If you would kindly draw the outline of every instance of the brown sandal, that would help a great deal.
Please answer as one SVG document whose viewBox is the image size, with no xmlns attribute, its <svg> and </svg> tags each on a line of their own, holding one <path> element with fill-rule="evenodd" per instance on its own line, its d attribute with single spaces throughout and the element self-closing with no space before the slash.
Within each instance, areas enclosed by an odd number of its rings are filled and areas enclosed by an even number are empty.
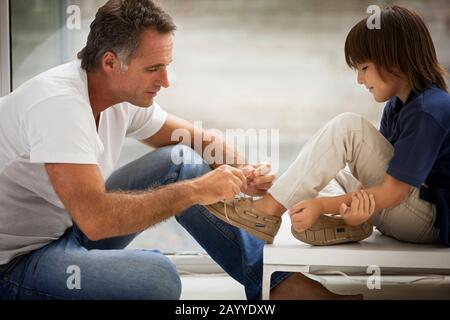
<svg viewBox="0 0 450 320">
<path fill-rule="evenodd" d="M 356 242 L 366 239 L 373 233 L 373 226 L 368 221 L 358 226 L 352 226 L 346 225 L 343 219 L 339 216 L 334 216 L 322 215 L 311 228 L 303 232 L 297 232 L 292 226 L 291 231 L 295 238 L 305 243 L 318 246 L 323 246 L 347 243 Z"/>
<path fill-rule="evenodd" d="M 253 198 L 239 198 L 228 201 L 222 201 L 212 205 L 205 206 L 210 212 L 223 221 L 237 227 L 245 230 L 254 236 L 265 241 L 269 244 L 273 243 L 274 238 L 278 231 L 281 225 L 281 217 L 277 217 L 265 214 L 252 208 Z"/>
</svg>

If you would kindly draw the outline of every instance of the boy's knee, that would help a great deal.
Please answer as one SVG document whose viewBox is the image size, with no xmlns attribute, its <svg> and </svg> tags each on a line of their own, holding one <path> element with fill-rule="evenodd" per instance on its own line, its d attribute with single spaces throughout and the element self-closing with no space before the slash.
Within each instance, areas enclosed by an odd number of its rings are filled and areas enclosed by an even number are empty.
<svg viewBox="0 0 450 320">
<path fill-rule="evenodd" d="M 332 120 L 333 123 L 338 126 L 345 127 L 354 126 L 357 122 L 359 125 L 364 118 L 360 115 L 355 113 L 350 112 L 346 112 L 346 113 L 341 114 L 336 117 Z"/>
</svg>

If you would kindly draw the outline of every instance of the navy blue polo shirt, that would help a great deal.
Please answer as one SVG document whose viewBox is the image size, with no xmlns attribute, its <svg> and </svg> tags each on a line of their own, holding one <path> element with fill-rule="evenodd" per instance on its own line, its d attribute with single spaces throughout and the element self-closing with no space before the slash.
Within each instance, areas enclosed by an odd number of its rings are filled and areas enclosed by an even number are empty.
<svg viewBox="0 0 450 320">
<path fill-rule="evenodd" d="M 420 188 L 420 197 L 424 200 L 436 204 L 437 214 L 435 226 L 440 229 L 440 241 L 450 247 L 450 95 L 435 85 L 422 92 L 412 92 L 404 104 L 398 97 L 392 98 L 386 105 L 381 122 L 380 131 L 383 135 L 394 146 L 394 155 L 389 164 L 387 173 L 398 180 L 415 187 Z"/>
</svg>

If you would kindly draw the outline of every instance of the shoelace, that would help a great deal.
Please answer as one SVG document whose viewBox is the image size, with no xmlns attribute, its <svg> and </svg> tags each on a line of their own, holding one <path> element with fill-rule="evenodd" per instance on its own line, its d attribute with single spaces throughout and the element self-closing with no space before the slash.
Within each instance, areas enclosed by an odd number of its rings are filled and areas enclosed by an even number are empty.
<svg viewBox="0 0 450 320">
<path fill-rule="evenodd" d="M 231 225 L 231 221 L 228 216 L 227 209 L 227 202 L 228 201 L 224 200 L 224 213 L 227 220 Z"/>
</svg>

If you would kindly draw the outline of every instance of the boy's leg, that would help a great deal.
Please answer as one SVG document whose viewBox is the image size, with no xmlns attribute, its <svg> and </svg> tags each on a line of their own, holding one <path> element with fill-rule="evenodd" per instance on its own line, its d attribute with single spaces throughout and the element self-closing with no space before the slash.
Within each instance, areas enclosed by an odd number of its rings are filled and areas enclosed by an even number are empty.
<svg viewBox="0 0 450 320">
<path fill-rule="evenodd" d="M 348 165 L 354 177 L 366 188 L 380 184 L 386 175 L 388 164 L 393 155 L 393 147 L 378 131 L 371 123 L 358 114 L 346 113 L 335 118 L 317 133 L 304 147 L 297 158 L 281 178 L 277 180 L 269 192 L 275 199 L 289 209 L 302 200 L 316 198 L 319 192 L 324 189 L 331 180 L 342 175 L 341 171 Z"/>
<path fill-rule="evenodd" d="M 420 192 L 419 188 L 412 188 L 407 198 L 401 204 L 396 207 L 383 210 L 380 217 L 378 228 L 383 233 L 399 240 L 415 243 L 435 243 L 439 242 L 439 229 L 434 227 L 436 216 L 436 206 L 419 198 Z"/>
</svg>

